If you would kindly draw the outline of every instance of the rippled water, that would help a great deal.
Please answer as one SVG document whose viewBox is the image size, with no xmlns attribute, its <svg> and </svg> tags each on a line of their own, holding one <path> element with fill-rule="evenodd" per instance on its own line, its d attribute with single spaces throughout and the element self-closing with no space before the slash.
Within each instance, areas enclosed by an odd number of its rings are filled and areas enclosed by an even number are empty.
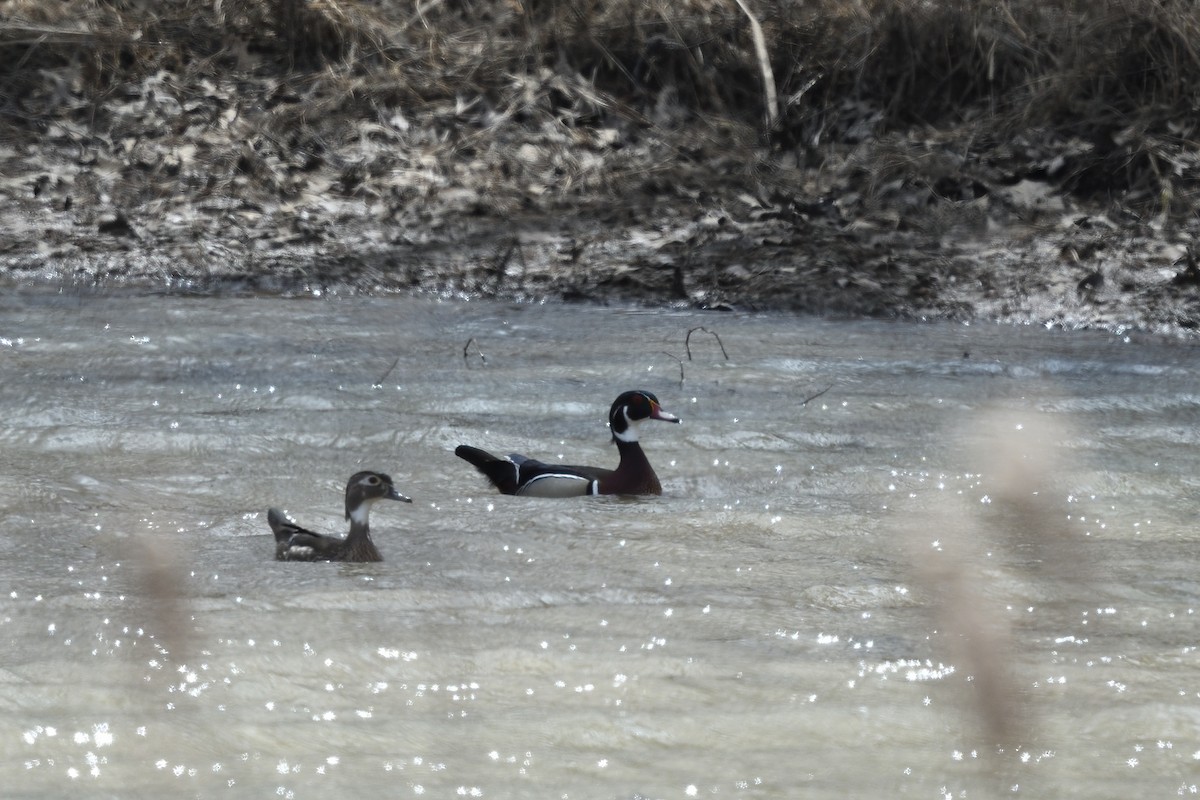
<svg viewBox="0 0 1200 800">
<path fill-rule="evenodd" d="M 455 797 L 1160 797 L 1195 794 L 1200 780 L 1200 641 L 1196 503 L 1200 479 L 1200 399 L 1194 342 L 1000 327 L 842 322 L 777 316 L 376 299 L 203 299 L 26 294 L 0 298 L 0 710 L 0 781 L 6 797 L 112 796 Z M 603 423 L 613 397 L 631 387 L 651 389 L 684 425 L 644 425 L 643 442 L 665 486 L 663 498 L 553 501 L 498 497 L 451 450 L 459 443 L 601 465 L 616 460 Z M 340 533 L 343 482 L 363 467 L 388 471 L 415 503 L 377 506 L 371 527 L 386 562 L 372 565 L 277 564 L 264 510 L 280 504 L 307 526 Z M 1003 676 L 995 704 L 982 702 L 977 673 Z"/>
</svg>

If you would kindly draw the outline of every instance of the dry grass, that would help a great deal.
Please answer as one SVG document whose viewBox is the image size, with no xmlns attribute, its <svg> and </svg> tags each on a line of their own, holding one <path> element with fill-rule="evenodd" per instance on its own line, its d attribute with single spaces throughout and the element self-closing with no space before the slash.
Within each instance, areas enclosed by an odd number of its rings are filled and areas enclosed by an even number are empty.
<svg viewBox="0 0 1200 800">
<path fill-rule="evenodd" d="M 1126 189 L 1144 182 L 1182 198 L 1176 149 L 1196 142 L 1194 110 L 1200 103 L 1200 11 L 1188 0 L 812 0 L 806 3 L 746 1 L 764 33 L 772 70 L 763 71 L 749 19 L 735 0 L 424 0 L 415 4 L 365 0 L 162 0 L 0 0 L 0 121 L 34 128 L 61 114 L 96 115 L 109 95 L 159 69 L 189 81 L 243 74 L 289 86 L 307 102 L 288 122 L 304 124 L 328 115 L 372 116 L 381 107 L 455 107 L 457 122 L 483 129 L 500 122 L 536 125 L 548 119 L 576 127 L 618 121 L 701 130 L 727 119 L 759 127 L 775 146 L 811 150 L 914 127 L 971 126 L 975 147 L 1033 129 L 1094 142 L 1093 154 L 1069 179 L 1079 191 Z M 779 94 L 779 115 L 766 113 L 764 74 L 773 74 Z"/>
</svg>

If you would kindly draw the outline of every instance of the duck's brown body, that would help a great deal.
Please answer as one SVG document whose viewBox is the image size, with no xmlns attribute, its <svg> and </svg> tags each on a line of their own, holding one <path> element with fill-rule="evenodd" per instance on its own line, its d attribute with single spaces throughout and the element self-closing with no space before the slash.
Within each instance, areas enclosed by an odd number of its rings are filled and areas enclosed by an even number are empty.
<svg viewBox="0 0 1200 800">
<path fill-rule="evenodd" d="M 268 521 L 276 540 L 276 559 L 284 561 L 327 561 L 378 562 L 384 560 L 370 537 L 368 527 L 352 523 L 349 535 L 343 538 L 314 533 L 287 520 L 279 509 L 273 508 L 268 511 Z"/>
</svg>

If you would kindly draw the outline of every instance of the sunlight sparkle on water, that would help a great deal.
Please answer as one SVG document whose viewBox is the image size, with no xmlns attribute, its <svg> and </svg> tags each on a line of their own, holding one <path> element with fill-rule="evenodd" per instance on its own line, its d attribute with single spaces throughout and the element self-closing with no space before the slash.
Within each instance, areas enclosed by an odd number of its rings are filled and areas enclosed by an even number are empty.
<svg viewBox="0 0 1200 800">
<path fill-rule="evenodd" d="M 29 718 L 15 727 L 16 766 L 52 774 L 61 795 L 101 776 L 105 795 L 188 795 L 307 796 L 314 775 L 353 784 L 365 796 L 507 797 L 597 794 L 690 797 L 747 794 L 765 742 L 821 729 L 811 760 L 772 760 L 771 782 L 834 797 L 867 797 L 847 741 L 877 741 L 877 775 L 901 778 L 906 794 L 986 796 L 970 779 L 977 755 L 952 734 L 968 726 L 946 688 L 968 679 L 933 656 L 947 640 L 921 607 L 934 588 L 908 570 L 909 549 L 932 562 L 955 550 L 935 519 L 897 546 L 901 510 L 945 501 L 997 519 L 1007 502 L 944 423 L 996 401 L 1029 415 L 1043 405 L 1074 428 L 1054 489 L 1038 495 L 1128 588 L 1120 614 L 1081 582 L 1043 582 L 1020 543 L 987 533 L 978 550 L 996 587 L 999 623 L 1021 623 L 1008 667 L 1026 689 L 1056 695 L 1037 715 L 1070 707 L 1089 736 L 1065 747 L 1043 785 L 1079 783 L 1078 796 L 1101 796 L 1113 772 L 1168 774 L 1161 759 L 1200 762 L 1198 747 L 1165 729 L 1127 738 L 1142 709 L 1176 720 L 1199 696 L 1185 667 L 1198 651 L 1188 557 L 1190 441 L 1179 435 L 1195 392 L 1190 349 L 1126 347 L 1114 358 L 1109 334 L 1091 339 L 991 327 L 969 342 L 960 328 L 761 317 L 737 312 L 718 318 L 737 362 L 688 364 L 686 396 L 673 368 L 639 373 L 637 349 L 710 317 L 679 309 L 637 316 L 622 310 L 493 304 L 406 304 L 383 298 L 210 300 L 97 296 L 59 311 L 34 305 L 19 320 L 31 333 L 50 328 L 70 349 L 57 354 L 41 344 L 19 387 L 7 386 L 8 463 L 40 465 L 14 479 L 7 520 L 49 545 L 10 565 L 0 617 Z M 613 459 L 599 416 L 621 374 L 694 409 L 695 427 L 647 431 L 649 459 L 667 475 L 662 498 L 577 503 L 494 498 L 448 452 L 460 440 L 599 464 Z M 420 465 L 421 498 L 407 524 L 381 514 L 382 565 L 277 565 L 271 559 L 263 499 L 311 496 L 327 522 L 340 521 L 338 482 L 359 466 L 407 471 Z M 132 556 L 120 572 L 111 567 L 135 529 L 180 545 L 178 607 L 159 617 Z M 125 653 L 139 692 L 148 692 L 151 724 L 96 722 L 95 708 L 120 708 Z M 802 409 L 779 400 L 796 384 L 791 350 L 837 389 Z M 487 335 L 501 356 L 464 376 L 461 357 L 445 342 Z M 513 743 L 532 719 L 551 746 L 539 761 Z M 367 389 L 398 352 L 405 381 L 392 392 Z M 325 748 L 297 749 L 293 723 L 319 722 Z M 379 757 L 354 751 L 397 723 L 404 731 Z M 657 775 L 620 750 L 631 735 L 652 749 Z M 1064 397 L 1042 397 L 1026 375 L 1062 377 Z M 1119 643 L 1113 655 L 1092 654 L 1088 638 Z M 175 611 L 191 641 L 167 638 Z M 1014 767 L 1045 757 L 1011 750 Z M 255 741 L 235 746 L 226 737 L 249 729 Z M 159 633 L 188 658 L 157 650 Z M 1194 779 L 1183 773 L 1170 781 L 1182 795 Z M 945 778 L 930 769 L 939 763 L 963 770 Z M 94 336 L 107 313 L 113 337 Z M 82 658 L 60 658 L 65 643 Z"/>
</svg>

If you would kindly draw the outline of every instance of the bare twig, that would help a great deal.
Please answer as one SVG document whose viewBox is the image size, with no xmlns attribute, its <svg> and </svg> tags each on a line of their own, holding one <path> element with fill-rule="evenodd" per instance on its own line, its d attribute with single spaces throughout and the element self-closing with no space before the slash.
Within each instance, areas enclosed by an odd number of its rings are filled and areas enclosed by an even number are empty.
<svg viewBox="0 0 1200 800">
<path fill-rule="evenodd" d="M 685 346 L 687 350 L 687 355 L 689 362 L 693 359 L 690 347 L 690 338 L 693 333 L 700 331 L 712 335 L 717 341 L 720 347 L 725 360 L 729 358 L 726 350 L 718 334 L 702 326 L 698 326 L 689 330 L 685 339 Z"/>
<path fill-rule="evenodd" d="M 806 405 L 811 401 L 816 399 L 828 392 L 833 386 L 831 383 L 830 385 L 818 392 L 812 395 L 807 397 L 802 401 L 800 405 L 802 406 Z"/>
<path fill-rule="evenodd" d="M 683 361 L 677 356 L 667 351 L 662 351 L 664 354 L 677 361 L 679 365 L 680 374 L 679 383 L 682 388 L 685 379 Z"/>
<path fill-rule="evenodd" d="M 463 352 L 464 364 L 469 367 L 469 350 L 472 344 L 474 344 L 478 355 L 484 365 L 487 363 L 486 358 L 475 338 L 472 337 L 468 339 L 463 348 Z"/>
<path fill-rule="evenodd" d="M 397 356 L 396 358 L 385 372 L 374 382 L 373 386 L 376 388 L 381 388 L 385 379 L 395 370 L 398 365 L 401 356 Z"/>
<path fill-rule="evenodd" d="M 776 126 L 779 114 L 776 87 L 765 38 L 760 24 L 751 11 L 745 0 L 735 0 L 748 19 L 763 82 L 766 130 L 773 130 Z"/>
</svg>

